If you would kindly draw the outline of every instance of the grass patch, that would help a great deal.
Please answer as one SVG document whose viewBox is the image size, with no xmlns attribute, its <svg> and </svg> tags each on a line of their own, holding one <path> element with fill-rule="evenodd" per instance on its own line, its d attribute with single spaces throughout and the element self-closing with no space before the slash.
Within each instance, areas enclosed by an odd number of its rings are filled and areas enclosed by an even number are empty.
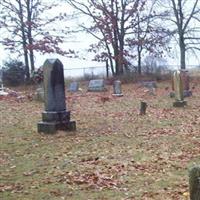
<svg viewBox="0 0 200 200">
<path fill-rule="evenodd" d="M 17 199 L 23 200 L 46 199 L 65 199 L 69 200 L 84 199 L 105 199 L 157 200 L 164 199 L 168 200 L 177 199 L 184 199 L 183 193 L 188 191 L 188 168 L 200 162 L 200 143 L 199 128 L 200 120 L 199 116 L 200 108 L 200 86 L 195 87 L 192 97 L 188 98 L 188 106 L 184 108 L 172 108 L 173 99 L 169 98 L 167 87 L 171 84 L 166 82 L 158 84 L 156 95 L 151 95 L 143 88 L 136 84 L 127 84 L 123 85 L 124 96 L 119 98 L 112 97 L 112 89 L 111 85 L 106 93 L 87 93 L 84 87 L 82 92 L 67 94 L 67 106 L 72 113 L 72 117 L 77 123 L 77 130 L 75 136 L 70 136 L 61 131 L 54 135 L 43 135 L 37 133 L 37 122 L 41 120 L 41 114 L 44 104 L 26 99 L 19 102 L 15 97 L 1 98 L 0 103 L 1 118 L 0 123 L 1 150 L 0 155 L 0 198 L 8 200 Z M 141 100 L 148 102 L 147 114 L 143 117 L 138 114 Z M 102 101 L 102 97 L 108 97 L 106 102 Z"/>
</svg>

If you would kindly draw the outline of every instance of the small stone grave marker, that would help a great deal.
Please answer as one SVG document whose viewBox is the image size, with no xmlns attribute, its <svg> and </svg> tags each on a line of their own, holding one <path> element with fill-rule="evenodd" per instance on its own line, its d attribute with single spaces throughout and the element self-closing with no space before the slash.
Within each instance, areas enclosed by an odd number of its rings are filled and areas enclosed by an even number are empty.
<svg viewBox="0 0 200 200">
<path fill-rule="evenodd" d="M 195 166 L 191 168 L 189 172 L 189 182 L 190 198 L 192 200 L 200 200 L 200 166 Z"/>
<path fill-rule="evenodd" d="M 145 115 L 146 114 L 147 104 L 146 102 L 142 101 L 140 103 L 140 115 Z"/>
<path fill-rule="evenodd" d="M 45 111 L 42 112 L 42 122 L 38 122 L 38 132 L 50 133 L 54 133 L 58 130 L 62 130 L 67 131 L 67 130 L 72 131 L 76 129 L 76 124 L 74 121 L 70 121 L 70 111 L 67 111 L 65 99 L 64 77 L 63 69 L 63 65 L 60 60 L 56 59 L 47 59 L 44 64 L 43 66 L 44 82 L 44 99 Z"/>
<path fill-rule="evenodd" d="M 72 82 L 71 84 L 70 82 L 69 89 L 68 91 L 71 92 L 77 92 L 79 90 L 79 86 L 78 82 Z"/>
<path fill-rule="evenodd" d="M 117 80 L 115 82 L 114 80 L 113 89 L 113 94 L 111 95 L 119 97 L 123 96 L 121 86 L 121 81 Z"/>
<path fill-rule="evenodd" d="M 98 79 L 94 80 L 90 80 L 88 87 L 88 91 L 91 92 L 99 92 L 106 91 L 105 85 L 105 81 L 102 79 Z"/>
</svg>

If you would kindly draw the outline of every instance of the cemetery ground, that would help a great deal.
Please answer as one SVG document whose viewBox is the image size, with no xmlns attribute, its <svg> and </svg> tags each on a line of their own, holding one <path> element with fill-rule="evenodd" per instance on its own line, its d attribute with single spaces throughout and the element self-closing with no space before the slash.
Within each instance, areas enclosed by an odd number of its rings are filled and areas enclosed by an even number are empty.
<svg viewBox="0 0 200 200">
<path fill-rule="evenodd" d="M 37 124 L 41 119 L 41 113 L 43 109 L 43 103 L 31 100 L 31 88 L 17 88 L 25 94 L 25 98 L 5 97 L 0 98 L 0 109 L 1 113 L 0 126 L 1 147 L 0 162 L 0 199 L 9 200 L 38 200 L 42 199 L 93 200 L 165 200 L 184 200 L 189 199 L 188 192 L 188 169 L 195 164 L 200 164 L 200 80 L 195 79 L 191 82 L 193 97 L 186 98 L 188 106 L 181 108 L 176 108 L 172 106 L 174 99 L 168 97 L 172 82 L 160 82 L 156 91 L 156 95 L 149 94 L 147 89 L 131 83 L 122 85 L 123 97 L 112 97 L 112 87 L 108 85 L 108 91 L 99 93 L 86 92 L 86 87 L 82 87 L 82 91 L 75 93 L 67 93 L 66 101 L 68 109 L 71 110 L 72 119 L 77 122 L 77 131 L 69 133 L 59 131 L 53 135 L 46 135 L 37 133 Z M 145 100 L 148 104 L 146 115 L 139 115 L 140 100 Z"/>
</svg>

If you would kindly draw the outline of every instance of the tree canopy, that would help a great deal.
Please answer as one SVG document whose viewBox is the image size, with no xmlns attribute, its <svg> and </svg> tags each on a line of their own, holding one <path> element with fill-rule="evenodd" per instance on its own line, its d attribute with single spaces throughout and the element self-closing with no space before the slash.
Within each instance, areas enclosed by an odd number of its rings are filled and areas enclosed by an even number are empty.
<svg viewBox="0 0 200 200">
<path fill-rule="evenodd" d="M 60 28 L 55 24 L 58 23 L 66 17 L 66 14 L 60 14 L 62 13 L 54 14 L 52 9 L 59 5 L 52 2 L 48 4 L 41 0 L 16 0 L 12 1 L 6 0 L 0 0 L 0 27 L 4 30 L 4 34 L 2 34 L 2 38 L 0 42 L 4 45 L 6 49 L 13 53 L 18 53 L 19 56 L 23 55 L 26 69 L 26 75 L 28 80 L 30 76 L 30 69 L 34 72 L 34 52 L 37 51 L 42 53 L 57 53 L 63 55 L 68 52 L 63 51 L 59 46 L 64 40 L 68 31 L 66 27 Z"/>
</svg>

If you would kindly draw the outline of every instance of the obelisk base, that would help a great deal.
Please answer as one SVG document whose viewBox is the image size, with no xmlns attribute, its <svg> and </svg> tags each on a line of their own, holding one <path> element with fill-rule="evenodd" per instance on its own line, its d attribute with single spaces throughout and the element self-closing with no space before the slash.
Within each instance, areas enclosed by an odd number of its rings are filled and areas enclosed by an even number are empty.
<svg viewBox="0 0 200 200">
<path fill-rule="evenodd" d="M 70 121 L 70 112 L 68 111 L 52 112 L 44 111 L 42 114 L 42 120 L 44 121 L 37 123 L 38 132 L 44 132 L 42 133 L 52 134 L 56 132 L 57 130 L 70 131 L 75 131 L 76 129 L 76 122 L 74 121 Z"/>
</svg>

